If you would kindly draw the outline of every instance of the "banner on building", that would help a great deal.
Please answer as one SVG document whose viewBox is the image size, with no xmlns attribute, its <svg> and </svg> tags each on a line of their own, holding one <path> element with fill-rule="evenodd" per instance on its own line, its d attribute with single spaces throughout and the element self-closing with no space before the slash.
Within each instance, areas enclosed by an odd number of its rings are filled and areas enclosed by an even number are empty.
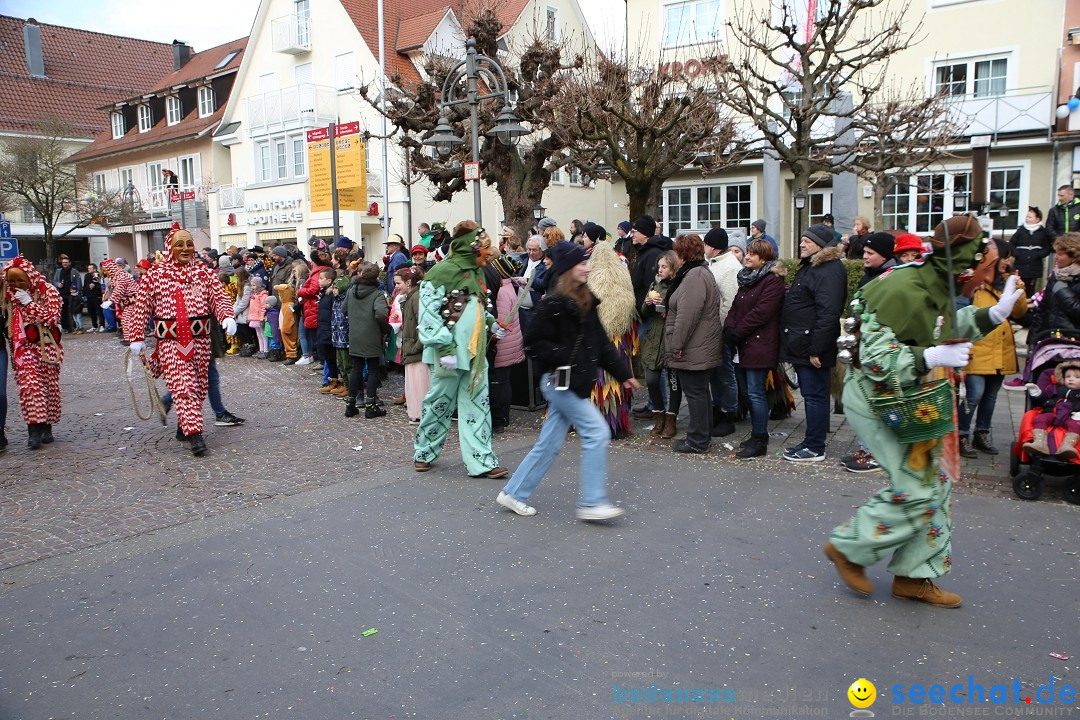
<svg viewBox="0 0 1080 720">
<path fill-rule="evenodd" d="M 367 209 L 366 149 L 361 137 L 359 121 L 334 125 L 336 185 L 340 210 L 362 211 Z M 332 211 L 334 182 L 331 173 L 329 128 L 317 128 L 307 132 L 308 165 L 311 212 Z"/>
</svg>

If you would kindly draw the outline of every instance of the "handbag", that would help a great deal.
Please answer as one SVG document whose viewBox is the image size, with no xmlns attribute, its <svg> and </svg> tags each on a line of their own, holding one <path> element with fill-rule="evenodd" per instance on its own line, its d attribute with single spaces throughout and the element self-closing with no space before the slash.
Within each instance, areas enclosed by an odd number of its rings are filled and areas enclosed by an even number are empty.
<svg viewBox="0 0 1080 720">
<path fill-rule="evenodd" d="M 889 387 L 884 390 L 868 387 L 868 380 L 863 374 L 859 379 L 859 386 L 870 407 L 895 434 L 901 443 L 910 444 L 943 437 L 954 430 L 953 415 L 954 392 L 951 382 L 946 378 L 932 380 L 904 390 L 894 370 L 895 358 L 894 353 L 890 357 L 892 366 L 888 368 Z"/>
</svg>

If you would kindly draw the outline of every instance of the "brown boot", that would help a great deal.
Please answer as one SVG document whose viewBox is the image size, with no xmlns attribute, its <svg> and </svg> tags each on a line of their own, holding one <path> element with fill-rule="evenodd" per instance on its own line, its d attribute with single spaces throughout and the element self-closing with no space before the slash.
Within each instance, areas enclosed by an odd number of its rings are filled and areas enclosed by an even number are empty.
<svg viewBox="0 0 1080 720">
<path fill-rule="evenodd" d="M 328 384 L 319 388 L 319 392 L 324 394 L 328 394 L 332 392 L 340 381 L 331 379 Z"/>
<path fill-rule="evenodd" d="M 1042 429 L 1033 429 L 1033 439 L 1023 445 L 1023 449 L 1031 453 L 1035 453 L 1045 455 L 1049 454 L 1049 449 L 1047 443 L 1047 431 Z"/>
<path fill-rule="evenodd" d="M 659 438 L 667 440 L 674 438 L 677 432 L 676 423 L 676 415 L 671 413 L 664 413 L 664 426 Z"/>
<path fill-rule="evenodd" d="M 929 578 L 911 578 L 900 576 L 895 576 L 892 587 L 892 593 L 893 597 L 918 601 L 944 608 L 953 608 L 960 607 L 962 600 L 961 596 L 938 588 Z"/>
<path fill-rule="evenodd" d="M 842 581 L 851 589 L 863 595 L 869 596 L 872 591 L 872 584 L 866 576 L 864 567 L 852 562 L 838 550 L 837 550 L 829 540 L 824 546 L 824 551 L 829 560 L 833 562 Z"/>
<path fill-rule="evenodd" d="M 1058 449 L 1056 456 L 1061 459 L 1072 459 L 1077 457 L 1078 452 L 1076 446 L 1078 439 L 1080 439 L 1080 435 L 1073 433 L 1069 433 L 1064 436 L 1061 446 Z"/>
<path fill-rule="evenodd" d="M 962 457 L 972 459 L 978 457 L 978 454 L 971 444 L 969 437 L 965 435 L 961 435 L 958 440 L 959 450 L 959 455 Z"/>
<path fill-rule="evenodd" d="M 345 397 L 349 395 L 349 391 L 346 383 L 342 380 L 337 380 L 336 385 L 331 388 L 330 393 L 331 394 L 338 397 Z M 335 381 L 331 381 L 332 386 Z"/>
<path fill-rule="evenodd" d="M 660 438 L 665 427 L 665 423 L 664 419 L 665 413 L 661 411 L 653 413 L 654 426 L 649 434 L 653 438 Z"/>
</svg>

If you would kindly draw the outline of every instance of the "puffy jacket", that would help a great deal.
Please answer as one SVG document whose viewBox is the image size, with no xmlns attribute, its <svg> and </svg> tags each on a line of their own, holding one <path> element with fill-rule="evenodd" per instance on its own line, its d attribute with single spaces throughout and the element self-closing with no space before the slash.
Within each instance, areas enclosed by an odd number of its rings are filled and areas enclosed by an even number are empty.
<svg viewBox="0 0 1080 720">
<path fill-rule="evenodd" d="M 654 305 L 643 302 L 639 309 L 639 314 L 643 320 L 656 320 L 649 323 L 645 336 L 641 343 L 641 362 L 647 370 L 658 370 L 664 367 L 664 337 L 665 327 L 663 317 L 658 314 Z M 662 298 L 666 296 L 671 283 L 670 280 L 656 280 L 650 287 L 650 292 L 656 291 Z"/>
<path fill-rule="evenodd" d="M 837 353 L 836 340 L 840 334 L 840 318 L 847 299 L 847 273 L 842 261 L 843 249 L 834 245 L 820 250 L 810 257 L 803 260 L 792 284 L 786 293 L 781 313 L 781 360 L 801 365 L 811 365 L 810 358 L 815 356 L 820 359 L 821 367 L 833 367 Z"/>
<path fill-rule="evenodd" d="M 1047 231 L 1045 227 L 1039 226 L 1033 234 L 1026 227 L 1022 226 L 1016 230 L 1011 239 L 1015 261 L 1015 268 L 1022 278 L 1033 279 L 1043 276 L 1044 259 L 1053 253 L 1053 240 Z"/>
<path fill-rule="evenodd" d="M 265 300 L 269 293 L 265 290 L 251 293 L 248 309 L 248 321 L 263 322 L 265 319 Z"/>
<path fill-rule="evenodd" d="M 785 269 L 782 263 L 777 262 L 770 271 L 752 285 L 740 288 L 725 322 L 725 328 L 733 328 L 736 334 L 739 359 L 739 367 L 746 369 L 773 369 L 777 366 L 780 344 L 780 312 L 785 296 Z"/>
<path fill-rule="evenodd" d="M 730 252 L 726 252 L 708 260 L 708 267 L 714 278 L 720 292 L 720 320 L 722 325 L 729 312 L 734 299 L 738 292 L 738 286 L 737 277 L 743 266 L 736 256 Z"/>
<path fill-rule="evenodd" d="M 237 323 L 246 324 L 249 320 L 249 314 L 251 295 L 251 286 L 245 283 L 244 287 L 238 290 L 238 296 L 233 306 L 234 316 Z"/>
<path fill-rule="evenodd" d="M 1006 375 L 1018 372 L 1018 362 L 1015 347 L 1013 332 L 1010 322 L 1005 321 L 973 345 L 968 366 L 965 369 L 967 373 L 981 375 Z M 976 307 L 994 307 L 1000 298 L 1000 292 L 991 285 L 984 283 L 973 293 L 972 304 Z M 1028 304 L 1026 295 L 1022 294 L 1014 305 L 1011 315 L 1011 319 L 1018 320 L 1026 314 Z"/>
<path fill-rule="evenodd" d="M 1080 198 L 1075 198 L 1068 205 L 1056 204 L 1048 211 L 1045 228 L 1052 241 L 1066 232 L 1080 231 Z"/>
<path fill-rule="evenodd" d="M 662 236 L 654 236 L 638 247 L 637 256 L 631 272 L 631 278 L 635 296 L 635 307 L 640 308 L 655 277 L 659 258 L 665 252 L 672 249 L 673 245 L 670 239 Z"/>
<path fill-rule="evenodd" d="M 399 334 L 399 339 L 401 346 L 403 364 L 422 362 L 424 347 L 420 340 L 418 331 L 419 317 L 419 285 L 415 285 L 407 294 L 401 306 L 402 325 Z"/>
<path fill-rule="evenodd" d="M 518 315 L 516 314 L 507 324 L 507 336 L 496 342 L 496 355 L 492 367 L 499 368 L 516 365 L 525 359 L 525 355 L 521 328 Z M 506 318 L 518 298 L 511 279 L 502 279 L 496 298 L 496 317 L 500 320 Z"/>
<path fill-rule="evenodd" d="M 318 327 L 318 300 L 321 291 L 318 279 L 320 272 L 329 266 L 315 266 L 311 270 L 306 280 L 297 292 L 297 296 L 301 303 L 303 318 L 303 327 L 307 329 L 314 329 Z"/>
<path fill-rule="evenodd" d="M 720 316 L 720 293 L 712 273 L 703 265 L 689 270 L 673 293 L 667 300 L 664 343 L 665 364 L 672 368 L 686 370 L 710 370 L 722 363 L 722 343 L 723 323 Z"/>
<path fill-rule="evenodd" d="M 527 325 L 524 337 L 526 354 L 535 360 L 541 372 L 549 372 L 560 366 L 571 365 L 570 389 L 581 398 L 588 398 L 597 381 L 597 366 L 604 368 L 621 383 L 633 377 L 628 363 L 616 350 L 601 324 L 596 308 L 600 300 L 594 296 L 593 305 L 588 314 L 582 319 L 576 301 L 564 295 L 551 294 L 544 297 L 534 310 L 532 319 Z M 577 347 L 576 357 L 570 358 L 576 343 Z"/>
<path fill-rule="evenodd" d="M 333 311 L 335 296 L 328 289 L 321 293 L 316 302 L 317 310 L 317 323 L 316 342 L 319 346 L 328 345 L 332 345 L 332 325 Z"/>
<path fill-rule="evenodd" d="M 1060 329 L 1080 332 L 1080 275 L 1071 281 L 1064 281 L 1058 278 L 1057 273 L 1052 273 L 1043 293 L 1043 298 L 1040 304 L 1032 326 L 1033 338 L 1046 331 Z"/>
</svg>

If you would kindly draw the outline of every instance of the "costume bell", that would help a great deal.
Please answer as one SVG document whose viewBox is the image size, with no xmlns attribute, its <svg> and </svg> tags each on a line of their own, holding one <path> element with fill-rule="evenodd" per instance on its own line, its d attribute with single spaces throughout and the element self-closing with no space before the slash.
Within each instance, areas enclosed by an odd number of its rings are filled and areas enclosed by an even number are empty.
<svg viewBox="0 0 1080 720">
<path fill-rule="evenodd" d="M 62 407 L 59 377 L 63 360 L 60 324 L 62 301 L 58 291 L 37 270 L 33 264 L 20 255 L 13 260 L 6 270 L 4 279 L 3 312 L 6 318 L 6 329 L 19 397 L 20 406 L 28 431 L 28 447 L 35 450 L 53 441 L 52 426 L 60 421 Z"/>
<path fill-rule="evenodd" d="M 219 280 L 210 269 L 194 261 L 195 247 L 191 234 L 185 230 L 177 230 L 166 239 L 170 256 L 152 267 L 139 282 L 135 297 L 125 316 L 124 334 L 134 353 L 143 353 L 147 320 L 152 318 L 156 345 L 148 363 L 155 376 L 164 376 L 178 416 L 178 436 L 190 441 L 193 454 L 202 456 L 207 450 L 202 434 L 203 424 L 202 406 L 207 394 L 208 366 L 211 354 L 211 312 L 220 321 L 227 334 L 235 334 L 236 327 L 232 307 Z"/>
<path fill-rule="evenodd" d="M 487 311 L 492 307 L 481 269 L 493 254 L 490 238 L 478 234 L 476 223 L 464 221 L 456 227 L 449 257 L 436 264 L 420 284 L 418 336 L 424 347 L 422 359 L 431 369 L 431 386 L 423 401 L 421 419 L 414 443 L 414 466 L 419 471 L 426 471 L 440 454 L 450 427 L 455 407 L 458 413 L 458 431 L 463 461 L 470 476 L 497 478 L 509 473 L 500 466 L 491 446 L 491 422 L 486 354 L 492 317 Z M 496 325 L 496 337 L 506 332 Z"/>
</svg>

